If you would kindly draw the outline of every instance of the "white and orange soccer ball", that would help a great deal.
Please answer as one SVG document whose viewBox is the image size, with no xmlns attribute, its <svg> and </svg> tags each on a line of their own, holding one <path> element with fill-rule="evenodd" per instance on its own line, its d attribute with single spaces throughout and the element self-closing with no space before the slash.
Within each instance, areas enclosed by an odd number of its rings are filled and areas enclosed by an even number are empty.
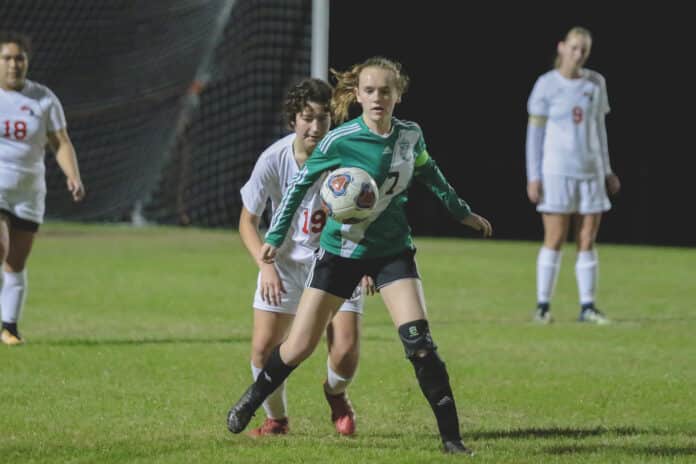
<svg viewBox="0 0 696 464">
<path fill-rule="evenodd" d="M 341 167 L 329 173 L 322 185 L 320 193 L 324 207 L 329 215 L 339 222 L 346 224 L 353 224 L 361 222 L 368 218 L 373 213 L 379 198 L 379 189 L 374 179 L 365 170 L 355 167 Z"/>
</svg>

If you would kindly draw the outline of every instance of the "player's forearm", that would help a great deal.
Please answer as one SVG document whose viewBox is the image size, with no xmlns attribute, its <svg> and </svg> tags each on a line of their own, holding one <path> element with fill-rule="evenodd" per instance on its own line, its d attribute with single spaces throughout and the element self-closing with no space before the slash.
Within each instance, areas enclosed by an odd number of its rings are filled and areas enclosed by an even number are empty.
<svg viewBox="0 0 696 464">
<path fill-rule="evenodd" d="M 545 134 L 545 118 L 534 116 L 530 116 L 527 127 L 525 153 L 526 153 L 526 170 L 528 182 L 539 181 L 541 177 L 543 154 L 543 146 Z"/>
<path fill-rule="evenodd" d="M 608 143 L 608 139 L 604 115 L 600 115 L 597 119 L 597 123 L 599 142 L 604 170 L 605 176 L 613 173 L 610 162 L 609 156 Z"/>
<path fill-rule="evenodd" d="M 81 179 L 76 154 L 72 143 L 68 142 L 62 142 L 56 152 L 56 159 L 59 166 L 67 178 L 73 180 L 81 182 Z"/>
<path fill-rule="evenodd" d="M 258 258 L 259 257 L 261 248 L 263 243 L 258 233 L 258 223 L 248 220 L 240 219 L 239 228 L 240 237 L 249 254 L 256 264 L 260 267 L 261 265 Z"/>
<path fill-rule="evenodd" d="M 422 164 L 416 168 L 416 179 L 423 183 L 437 196 L 453 217 L 460 221 L 471 214 L 471 209 L 467 203 L 459 197 L 454 189 L 448 182 L 434 161 L 428 155 L 428 159 Z"/>
</svg>

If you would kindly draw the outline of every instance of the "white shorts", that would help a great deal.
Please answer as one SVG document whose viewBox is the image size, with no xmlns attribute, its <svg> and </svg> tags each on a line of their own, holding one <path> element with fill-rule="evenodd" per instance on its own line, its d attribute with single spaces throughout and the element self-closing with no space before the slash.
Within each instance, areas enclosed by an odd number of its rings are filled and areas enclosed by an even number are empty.
<svg viewBox="0 0 696 464">
<path fill-rule="evenodd" d="M 536 208 L 538 212 L 547 213 L 570 214 L 574 213 L 585 214 L 601 213 L 612 209 L 607 193 L 604 179 L 599 177 L 587 178 L 576 178 L 560 175 L 543 174 L 542 179 L 542 192 L 541 199 Z"/>
<path fill-rule="evenodd" d="M 19 218 L 34 222 L 39 224 L 43 223 L 45 208 L 45 199 L 46 191 L 7 189 L 0 189 L 0 209 L 8 211 Z"/>
<path fill-rule="evenodd" d="M 302 294 L 305 288 L 305 283 L 311 268 L 313 262 L 303 263 L 299 263 L 285 257 L 276 257 L 275 265 L 286 292 L 281 294 L 281 301 L 279 305 L 273 305 L 262 300 L 261 295 L 261 288 L 260 284 L 261 274 L 259 273 L 257 280 L 257 286 L 254 297 L 253 307 L 260 310 L 290 314 L 295 314 L 297 308 Z M 346 300 L 338 311 L 348 311 L 363 314 L 363 309 L 364 297 L 360 287 L 358 286 L 350 299 Z"/>
</svg>

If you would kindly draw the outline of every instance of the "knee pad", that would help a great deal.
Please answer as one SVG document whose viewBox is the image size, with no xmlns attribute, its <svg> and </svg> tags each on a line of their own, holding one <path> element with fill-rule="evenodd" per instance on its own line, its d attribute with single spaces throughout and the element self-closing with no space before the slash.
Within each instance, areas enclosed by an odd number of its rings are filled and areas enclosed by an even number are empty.
<svg viewBox="0 0 696 464">
<path fill-rule="evenodd" d="M 405 350 L 406 357 L 411 360 L 415 358 L 422 358 L 428 355 L 428 353 L 435 352 L 437 348 L 432 339 L 429 329 L 428 320 L 421 319 L 401 325 L 398 329 L 399 335 Z"/>
</svg>

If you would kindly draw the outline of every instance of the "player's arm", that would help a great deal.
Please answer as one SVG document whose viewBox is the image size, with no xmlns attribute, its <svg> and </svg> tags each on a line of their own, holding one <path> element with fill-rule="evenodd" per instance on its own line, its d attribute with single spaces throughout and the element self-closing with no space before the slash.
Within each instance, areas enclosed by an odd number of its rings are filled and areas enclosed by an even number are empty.
<svg viewBox="0 0 696 464">
<path fill-rule="evenodd" d="M 259 230 L 260 216 L 254 214 L 243 206 L 239 221 L 239 231 L 241 239 L 247 250 L 256 263 L 261 272 L 261 277 L 260 288 L 262 301 L 275 305 L 279 304 L 281 300 L 281 293 L 285 293 L 285 289 L 276 269 L 272 263 L 266 263 L 259 259 L 263 243 L 258 231 Z"/>
<path fill-rule="evenodd" d="M 527 193 L 531 202 L 535 204 L 540 200 L 542 190 L 541 177 L 543 154 L 543 145 L 545 136 L 547 117 L 538 115 L 530 115 L 528 120 L 526 138 L 526 145 L 525 149 L 526 155 Z"/>
<path fill-rule="evenodd" d="M 285 192 L 281 201 L 274 213 L 271 223 L 264 239 L 265 243 L 261 259 L 266 262 L 273 256 L 268 253 L 274 254 L 274 249 L 280 246 L 283 242 L 292 223 L 293 218 L 308 189 L 321 177 L 322 173 L 333 168 L 338 165 L 339 161 L 337 157 L 324 154 L 317 148 L 305 163 L 302 169 L 294 176 Z"/>
<path fill-rule="evenodd" d="M 81 201 L 84 197 L 86 193 L 81 178 L 77 158 L 74 147 L 68 134 L 67 129 L 63 128 L 56 131 L 48 132 L 47 136 L 49 144 L 55 154 L 57 162 L 66 177 L 67 188 L 71 193 L 74 201 Z"/>
<path fill-rule="evenodd" d="M 610 194 L 617 194 L 621 186 L 619 178 L 612 170 L 609 157 L 608 140 L 605 119 L 605 115 L 600 113 L 597 117 L 597 125 L 599 141 L 607 189 Z"/>
</svg>

